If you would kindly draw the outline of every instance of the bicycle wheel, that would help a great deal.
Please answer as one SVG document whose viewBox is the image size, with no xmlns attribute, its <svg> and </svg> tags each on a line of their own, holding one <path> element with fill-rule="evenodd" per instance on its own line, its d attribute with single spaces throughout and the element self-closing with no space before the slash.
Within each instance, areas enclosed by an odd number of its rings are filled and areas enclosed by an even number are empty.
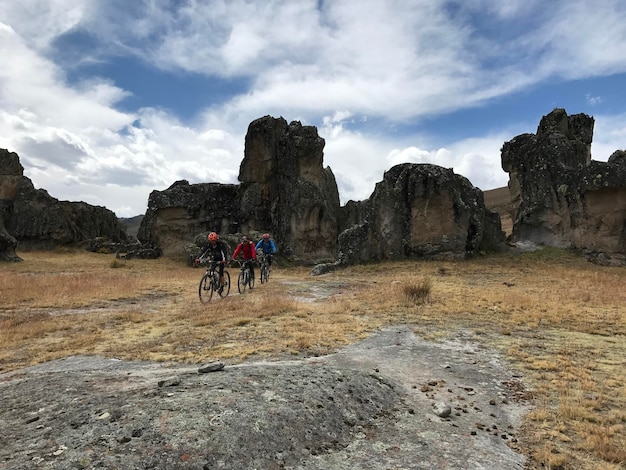
<svg viewBox="0 0 626 470">
<path fill-rule="evenodd" d="M 221 298 L 228 296 L 230 291 L 230 275 L 228 271 L 224 270 L 224 272 L 223 277 L 225 282 L 224 283 L 222 292 L 218 292 Z M 218 282 L 219 284 L 219 279 Z"/>
<path fill-rule="evenodd" d="M 240 271 L 238 279 L 238 290 L 240 294 L 246 293 L 245 292 L 248 283 L 249 273 L 250 272 L 246 269 Z"/>
<path fill-rule="evenodd" d="M 260 278 L 262 284 L 269 281 L 269 270 L 266 264 L 261 267 Z"/>
<path fill-rule="evenodd" d="M 211 300 L 213 293 L 213 286 L 210 273 L 206 273 L 201 279 L 199 286 L 199 296 L 201 303 L 206 304 Z"/>
</svg>

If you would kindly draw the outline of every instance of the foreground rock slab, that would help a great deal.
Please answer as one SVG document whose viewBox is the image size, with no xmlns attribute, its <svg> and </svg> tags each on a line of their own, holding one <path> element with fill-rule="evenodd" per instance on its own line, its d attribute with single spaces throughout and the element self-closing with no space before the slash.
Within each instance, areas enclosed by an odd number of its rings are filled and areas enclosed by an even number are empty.
<svg viewBox="0 0 626 470">
<path fill-rule="evenodd" d="M 390 468 L 417 469 L 522 469 L 525 459 L 507 444 L 514 442 L 520 420 L 526 410 L 521 379 L 502 362 L 495 352 L 481 346 L 469 332 L 461 332 L 446 342 L 429 342 L 418 337 L 405 325 L 382 331 L 333 355 L 292 361 L 260 362 L 229 365 L 209 373 L 200 373 L 197 366 L 129 362 L 93 357 L 72 357 L 0 375 L 0 392 L 3 398 L 0 413 L 0 469 L 44 468 L 197 469 L 289 468 L 294 469 L 367 469 Z M 450 406 L 450 413 L 436 414 L 441 407 Z"/>
</svg>

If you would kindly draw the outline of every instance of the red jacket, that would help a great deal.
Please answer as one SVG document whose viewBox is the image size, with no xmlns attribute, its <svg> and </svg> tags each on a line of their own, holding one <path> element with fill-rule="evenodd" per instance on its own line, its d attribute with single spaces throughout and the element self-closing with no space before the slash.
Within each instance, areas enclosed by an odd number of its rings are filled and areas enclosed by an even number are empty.
<svg viewBox="0 0 626 470">
<path fill-rule="evenodd" d="M 250 241 L 246 242 L 243 242 L 238 245 L 235 250 L 233 254 L 233 259 L 236 259 L 241 250 L 244 261 L 245 260 L 251 259 L 256 261 L 256 253 L 255 244 Z"/>
</svg>

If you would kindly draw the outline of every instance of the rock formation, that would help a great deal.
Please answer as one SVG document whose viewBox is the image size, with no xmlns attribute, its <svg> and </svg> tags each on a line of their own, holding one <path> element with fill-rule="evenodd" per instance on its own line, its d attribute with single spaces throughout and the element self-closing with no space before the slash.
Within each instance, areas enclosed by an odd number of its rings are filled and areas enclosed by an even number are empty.
<svg viewBox="0 0 626 470">
<path fill-rule="evenodd" d="M 147 212 L 138 235 L 139 240 L 160 247 L 165 256 L 187 256 L 185 246 L 199 234 L 214 230 L 226 237 L 235 233 L 250 233 L 271 232 L 282 254 L 293 261 L 342 265 L 387 259 L 446 257 L 462 257 L 475 254 L 484 249 L 498 249 L 504 247 L 504 236 L 497 213 L 490 212 L 485 207 L 481 191 L 471 185 L 468 180 L 446 169 L 433 165 L 399 165 L 389 170 L 368 200 L 340 206 L 337 186 L 332 170 L 323 167 L 324 140 L 318 136 L 316 128 L 266 116 L 252 122 L 249 126 L 245 142 L 245 155 L 240 167 L 240 186 L 217 184 L 191 185 L 185 181 L 177 182 L 165 191 L 154 191 L 150 196 Z"/>
<path fill-rule="evenodd" d="M 626 167 L 626 150 L 617 150 L 609 157 L 608 162 L 609 163 L 618 165 L 622 167 Z"/>
<path fill-rule="evenodd" d="M 339 237 L 339 262 L 348 264 L 391 259 L 420 258 L 456 258 L 475 255 L 482 250 L 498 250 L 504 247 L 504 234 L 501 229 L 499 216 L 485 208 L 482 192 L 476 188 L 464 177 L 454 174 L 452 170 L 429 164 L 400 164 L 386 172 L 369 199 L 358 203 L 350 202 L 344 207 L 343 230 Z"/>
<path fill-rule="evenodd" d="M 113 242 L 121 242 L 126 240 L 126 235 L 113 212 L 101 206 L 94 206 L 81 202 L 60 201 L 52 197 L 43 189 L 36 190 L 29 178 L 23 176 L 23 168 L 16 153 L 9 152 L 0 148 L 0 196 L 2 207 L 4 231 L 17 241 L 13 245 L 11 239 L 0 233 L 0 258 L 10 258 L 18 243 L 21 249 L 47 249 L 86 241 L 98 237 L 105 237 Z"/>
<path fill-rule="evenodd" d="M 16 254 L 15 249 L 17 245 L 17 241 L 7 230 L 6 225 L 12 216 L 13 202 L 18 189 L 19 183 L 23 174 L 23 168 L 16 153 L 8 151 L 4 149 L 0 149 L 0 261 L 22 261 Z"/>
<path fill-rule="evenodd" d="M 505 143 L 501 150 L 502 167 L 509 175 L 509 189 L 518 209 L 514 222 L 512 237 L 514 241 L 527 241 L 557 247 L 570 247 L 622 257 L 626 250 L 626 168 L 623 150 L 615 152 L 607 163 L 592 161 L 590 152 L 593 133 L 594 119 L 584 114 L 568 115 L 564 109 L 556 109 L 541 119 L 536 134 L 522 134 Z"/>
<path fill-rule="evenodd" d="M 485 204 L 488 210 L 498 213 L 500 217 L 502 229 L 507 237 L 512 236 L 513 219 L 517 212 L 517 206 L 512 202 L 508 186 L 483 191 L 483 193 Z"/>
<path fill-rule="evenodd" d="M 281 255 L 298 261 L 311 262 L 321 259 L 334 259 L 336 255 L 337 219 L 340 204 L 337 187 L 331 169 L 322 167 L 324 140 L 318 136 L 316 128 L 294 121 L 288 125 L 284 119 L 267 116 L 251 122 L 246 137 L 244 158 L 240 166 L 239 185 L 211 183 L 190 185 L 187 181 L 179 181 L 164 191 L 153 191 L 149 197 L 148 208 L 138 234 L 139 240 L 160 247 L 165 257 L 185 257 L 184 247 L 200 232 L 217 231 L 222 236 L 237 233 L 257 233 L 270 232 L 281 250 Z"/>
<path fill-rule="evenodd" d="M 313 126 L 304 126 L 299 122 L 266 116 L 250 123 L 246 136 L 244 158 L 240 166 L 239 185 L 213 183 L 193 184 L 179 180 L 164 191 L 153 191 L 136 237 L 149 252 L 188 259 L 190 246 L 197 247 L 208 231 L 216 231 L 232 243 L 244 232 L 254 237 L 269 231 L 279 246 L 280 253 L 292 261 L 341 265 L 391 259 L 475 256 L 479 251 L 504 248 L 504 234 L 498 214 L 487 209 L 482 192 L 451 170 L 434 165 L 402 164 L 387 171 L 369 199 L 340 206 L 337 186 L 331 169 L 323 166 L 324 141 Z M 502 145 L 502 168 L 509 173 L 510 202 L 505 208 L 512 216 L 511 240 L 577 248 L 626 261 L 626 151 L 618 150 L 604 163 L 590 160 L 594 119 L 584 114 L 568 116 L 564 109 L 556 109 L 542 119 L 535 134 L 523 134 Z M 50 248 L 75 242 L 98 240 L 89 245 L 103 251 L 108 239 L 111 251 L 129 250 L 125 230 L 111 211 L 79 202 L 57 201 L 43 189 L 37 190 L 25 176 L 17 155 L 0 148 L 0 260 L 19 260 L 15 252 L 18 242 L 22 248 Z"/>
<path fill-rule="evenodd" d="M 302 126 L 300 122 L 294 121 L 289 124 L 282 118 L 275 119 L 269 115 L 252 122 L 249 126 L 245 142 L 245 155 L 240 167 L 241 195 L 241 212 L 246 218 L 242 227 L 243 232 L 257 227 L 262 231 L 271 231 L 280 244 L 282 255 L 308 260 L 335 259 L 340 201 L 335 179 L 330 167 L 323 168 L 323 150 L 325 143 L 314 126 Z"/>
<path fill-rule="evenodd" d="M 199 232 L 215 231 L 221 234 L 237 233 L 240 229 L 241 214 L 239 208 L 239 186 L 215 183 L 190 184 L 186 180 L 176 182 L 164 191 L 152 191 L 149 197 L 148 207 L 138 232 L 137 237 L 142 243 L 154 245 L 160 249 L 164 256 L 172 258 L 186 258 L 186 245 L 193 241 Z"/>
</svg>

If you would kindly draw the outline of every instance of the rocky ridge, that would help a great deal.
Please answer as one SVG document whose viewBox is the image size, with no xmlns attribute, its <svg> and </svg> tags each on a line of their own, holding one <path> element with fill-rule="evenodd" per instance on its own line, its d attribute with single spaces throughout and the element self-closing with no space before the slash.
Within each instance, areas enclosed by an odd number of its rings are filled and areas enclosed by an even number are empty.
<svg viewBox="0 0 626 470">
<path fill-rule="evenodd" d="M 505 248 L 501 220 L 484 203 L 483 193 L 463 177 L 436 165 L 401 164 L 387 170 L 369 199 L 340 206 L 336 182 L 331 169 L 322 167 L 324 142 L 315 127 L 266 116 L 250 123 L 238 185 L 207 183 L 193 185 L 180 180 L 164 191 L 152 191 L 137 234 L 140 244 L 126 234 L 123 226 L 111 211 L 79 202 L 57 201 L 44 190 L 36 190 L 25 176 L 17 155 L 0 149 L 0 261 L 17 261 L 16 249 L 18 242 L 21 249 L 45 249 L 78 243 L 97 252 L 127 252 L 120 256 L 139 257 L 164 256 L 187 259 L 211 230 L 235 240 L 245 232 L 255 237 L 269 231 L 277 243 L 280 255 L 291 261 L 318 265 L 322 271 L 346 264 L 417 258 L 457 258 Z M 556 109 L 542 118 L 535 134 L 523 134 L 502 145 L 502 167 L 509 175 L 510 204 L 500 204 L 510 243 L 567 247 L 584 251 L 591 260 L 606 264 L 626 264 L 626 150 L 616 150 L 605 163 L 591 160 L 594 119 L 584 114 L 568 116 L 564 109 Z"/>
<path fill-rule="evenodd" d="M 127 236 L 114 213 L 104 207 L 90 205 L 83 202 L 60 201 L 52 197 L 43 189 L 36 190 L 31 180 L 23 175 L 24 170 L 16 153 L 0 148 L 0 201 L 2 209 L 0 220 L 0 260 L 20 260 L 15 254 L 15 248 L 19 242 L 20 249 L 50 249 L 60 246 L 76 244 L 90 240 L 96 237 L 104 237 L 113 242 L 123 242 L 127 240 Z"/>
</svg>

